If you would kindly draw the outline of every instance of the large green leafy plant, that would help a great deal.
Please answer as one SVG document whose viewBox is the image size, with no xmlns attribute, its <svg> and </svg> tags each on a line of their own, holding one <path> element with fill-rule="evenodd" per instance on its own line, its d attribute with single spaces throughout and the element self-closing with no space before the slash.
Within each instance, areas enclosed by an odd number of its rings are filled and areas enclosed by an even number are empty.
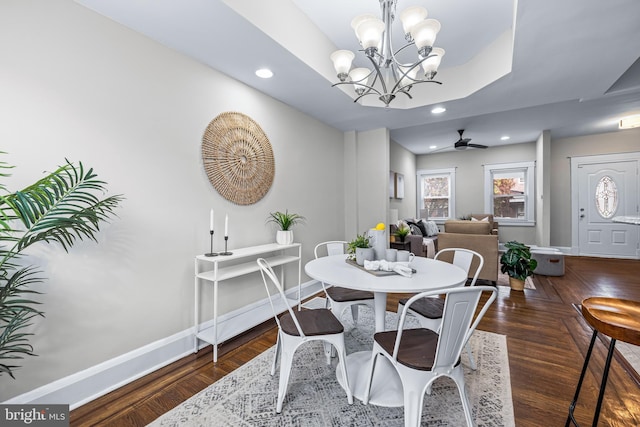
<svg viewBox="0 0 640 427">
<path fill-rule="evenodd" d="M 15 378 L 13 371 L 20 367 L 16 363 L 25 357 L 36 355 L 29 339 L 33 334 L 27 331 L 34 318 L 45 314 L 37 308 L 40 303 L 32 298 L 39 293 L 31 287 L 43 281 L 42 273 L 34 266 L 22 266 L 19 261 L 25 249 L 38 242 L 59 243 L 66 252 L 79 240 L 89 239 L 97 242 L 96 236 L 100 224 L 113 216 L 114 210 L 124 198 L 120 195 L 100 198 L 106 191 L 106 183 L 98 179 L 92 168 L 86 171 L 81 161 L 76 165 L 66 160 L 66 164 L 24 189 L 11 193 L 0 181 L 0 376 L 7 374 Z M 14 167 L 0 160 L 0 179 L 8 177 L 8 171 Z"/>
<path fill-rule="evenodd" d="M 533 272 L 537 266 L 537 261 L 533 259 L 530 251 L 530 247 L 519 242 L 515 241 L 510 241 L 504 244 L 507 250 L 500 258 L 501 266 L 501 272 L 508 274 L 508 276 L 524 281 L 529 276 L 533 275 Z"/>
</svg>

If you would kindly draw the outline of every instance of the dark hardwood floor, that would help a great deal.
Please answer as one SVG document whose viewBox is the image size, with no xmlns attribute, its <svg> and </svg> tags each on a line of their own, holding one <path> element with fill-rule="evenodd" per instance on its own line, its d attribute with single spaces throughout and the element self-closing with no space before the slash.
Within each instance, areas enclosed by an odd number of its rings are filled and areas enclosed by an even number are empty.
<svg viewBox="0 0 640 427">
<path fill-rule="evenodd" d="M 573 396 L 591 334 L 589 327 L 572 305 L 590 296 L 606 296 L 640 300 L 640 261 L 577 257 L 565 257 L 565 275 L 561 277 L 534 276 L 535 290 L 513 291 L 506 287 L 499 287 L 499 297 L 480 324 L 479 329 L 507 335 L 515 420 L 518 427 L 564 426 L 569 404 Z M 275 322 L 266 322 L 244 335 L 224 344 L 217 365 L 212 364 L 211 346 L 72 411 L 71 426 L 143 426 L 274 345 L 276 340 Z M 599 426 L 640 426 L 640 381 L 626 370 L 618 357 L 612 364 Z M 600 340 L 596 345 L 575 416 L 582 425 L 590 425 L 607 348 Z M 389 295 L 388 310 L 395 311 L 398 298 L 404 295 Z"/>
</svg>

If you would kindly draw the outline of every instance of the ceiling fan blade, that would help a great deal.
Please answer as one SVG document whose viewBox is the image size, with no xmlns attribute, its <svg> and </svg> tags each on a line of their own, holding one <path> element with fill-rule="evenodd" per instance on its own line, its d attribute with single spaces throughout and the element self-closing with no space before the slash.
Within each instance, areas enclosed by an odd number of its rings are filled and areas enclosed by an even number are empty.
<svg viewBox="0 0 640 427">
<path fill-rule="evenodd" d="M 469 147 L 483 149 L 489 148 L 485 145 L 475 144 L 468 144 Z"/>
<path fill-rule="evenodd" d="M 454 147 L 455 146 L 450 145 L 448 146 L 447 146 L 440 148 L 429 151 L 430 152 L 426 154 L 429 154 L 434 153 Z"/>
</svg>

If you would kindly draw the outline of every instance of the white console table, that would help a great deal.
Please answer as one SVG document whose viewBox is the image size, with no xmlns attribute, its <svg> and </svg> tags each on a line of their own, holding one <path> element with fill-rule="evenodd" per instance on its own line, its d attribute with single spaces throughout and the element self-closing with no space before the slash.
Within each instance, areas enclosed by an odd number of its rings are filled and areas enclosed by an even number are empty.
<svg viewBox="0 0 640 427">
<path fill-rule="evenodd" d="M 225 256 L 221 255 L 210 257 L 199 255 L 195 257 L 195 289 L 194 352 L 198 351 L 198 340 L 202 340 L 213 345 L 213 361 L 217 363 L 219 338 L 218 333 L 218 284 L 226 280 L 259 271 L 259 267 L 256 261 L 260 257 L 265 258 L 271 267 L 283 266 L 281 273 L 281 281 L 284 281 L 284 264 L 298 262 L 298 288 L 301 282 L 301 243 L 296 243 L 285 245 L 273 243 L 257 246 L 237 249 L 233 249 L 233 254 Z M 213 284 L 213 326 L 201 330 L 200 318 L 200 293 L 202 284 Z M 226 339 L 239 334 L 253 326 L 251 325 L 238 325 L 236 329 L 227 333 Z"/>
</svg>

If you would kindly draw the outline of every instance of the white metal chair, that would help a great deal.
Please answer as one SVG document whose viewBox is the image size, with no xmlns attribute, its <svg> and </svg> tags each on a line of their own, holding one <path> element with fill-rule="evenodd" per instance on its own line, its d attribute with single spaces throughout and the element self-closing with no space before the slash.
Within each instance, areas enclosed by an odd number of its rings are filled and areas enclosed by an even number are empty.
<svg viewBox="0 0 640 427">
<path fill-rule="evenodd" d="M 297 348 L 304 343 L 314 341 L 321 341 L 333 345 L 337 352 L 342 371 L 349 404 L 353 404 L 353 398 L 346 373 L 346 352 L 344 340 L 344 328 L 342 324 L 329 309 L 325 309 L 294 311 L 289 303 L 282 287 L 276 275 L 265 259 L 259 257 L 257 261 L 261 273 L 278 328 L 278 334 L 275 353 L 271 370 L 271 376 L 275 374 L 276 366 L 280 357 L 280 376 L 276 412 L 281 414 L 284 398 L 286 393 L 294 355 Z M 278 291 L 273 293 L 279 295 L 286 306 L 286 312 L 278 318 L 278 311 L 275 306 L 269 282 Z M 327 364 L 331 363 L 330 355 L 327 355 Z"/>
<path fill-rule="evenodd" d="M 424 298 L 416 302 L 408 312 L 414 316 L 419 320 L 421 326 L 432 330 L 438 333 L 441 323 L 444 305 L 444 299 L 436 297 L 434 298 Z M 448 248 L 440 250 L 433 259 L 450 258 L 453 264 L 463 269 L 468 275 L 471 268 L 476 259 L 476 269 L 469 286 L 475 286 L 479 274 L 484 264 L 484 259 L 481 254 L 472 250 L 461 248 Z M 471 352 L 470 346 L 467 346 L 467 350 L 471 369 L 476 371 L 476 364 Z M 408 300 L 408 298 L 404 298 L 399 300 L 397 312 L 400 313 Z"/>
<path fill-rule="evenodd" d="M 326 296 L 326 308 L 330 307 L 333 313 L 340 319 L 344 310 L 350 307 L 354 324 L 357 324 L 359 306 L 365 305 L 374 310 L 374 296 L 372 292 L 366 291 L 347 289 L 322 282 L 322 286 Z M 324 255 L 321 253 L 326 250 L 326 256 L 345 254 L 345 249 L 348 243 L 344 241 L 328 241 L 317 244 L 313 251 L 316 259 Z"/>
<path fill-rule="evenodd" d="M 438 295 L 444 291 L 430 291 L 417 294 L 408 300 L 402 311 L 398 330 L 375 333 L 369 376 L 365 390 L 364 403 L 368 404 L 372 380 L 375 370 L 377 358 L 381 355 L 387 358 L 398 372 L 403 386 L 405 427 L 418 427 L 422 416 L 423 400 L 426 392 L 431 389 L 432 383 L 441 376 L 447 376 L 453 379 L 457 387 L 462 403 L 467 425 L 473 426 L 471 408 L 466 390 L 460 357 L 464 346 L 491 304 L 496 298 L 497 292 L 494 287 L 485 286 L 451 288 L 445 291 L 445 301 L 440 333 L 435 332 L 427 328 L 420 328 L 403 330 L 407 314 L 413 304 L 423 298 Z M 481 295 L 485 292 L 490 293 L 477 316 L 474 317 Z"/>
</svg>

